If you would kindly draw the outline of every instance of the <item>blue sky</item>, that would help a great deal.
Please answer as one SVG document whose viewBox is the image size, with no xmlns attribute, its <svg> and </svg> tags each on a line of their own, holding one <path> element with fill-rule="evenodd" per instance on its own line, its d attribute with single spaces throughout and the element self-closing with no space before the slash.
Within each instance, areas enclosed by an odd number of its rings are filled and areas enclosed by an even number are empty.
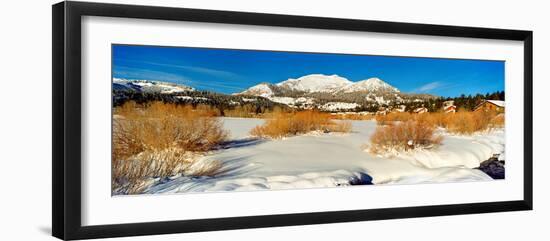
<svg viewBox="0 0 550 241">
<path fill-rule="evenodd" d="M 355 82 L 373 77 L 377 77 L 401 90 L 410 93 L 425 93 L 448 97 L 452 97 L 464 94 L 484 93 L 504 90 L 504 62 L 500 61 L 444 59 L 334 54 L 304 53 L 199 48 L 113 45 L 113 77 L 117 78 L 159 80 L 187 85 L 199 89 L 227 93 L 235 93 L 262 82 L 276 83 L 292 78 L 296 78 L 310 74 L 336 74 Z"/>
</svg>

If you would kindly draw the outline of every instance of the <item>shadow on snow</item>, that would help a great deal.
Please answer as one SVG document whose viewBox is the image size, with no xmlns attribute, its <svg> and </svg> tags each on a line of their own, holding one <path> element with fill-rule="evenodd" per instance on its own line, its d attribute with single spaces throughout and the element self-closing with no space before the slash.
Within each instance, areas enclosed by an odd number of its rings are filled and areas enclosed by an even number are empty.
<svg viewBox="0 0 550 241">
<path fill-rule="evenodd" d="M 227 149 L 245 147 L 252 146 L 261 144 L 267 141 L 265 139 L 253 138 L 247 138 L 245 139 L 231 140 L 225 142 L 220 145 L 220 149 Z"/>
</svg>

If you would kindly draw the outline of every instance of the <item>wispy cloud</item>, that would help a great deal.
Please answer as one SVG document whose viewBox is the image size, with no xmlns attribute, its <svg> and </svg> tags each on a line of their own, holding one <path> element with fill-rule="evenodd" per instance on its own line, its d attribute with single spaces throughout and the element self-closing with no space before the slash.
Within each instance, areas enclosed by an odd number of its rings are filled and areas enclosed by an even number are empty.
<svg viewBox="0 0 550 241">
<path fill-rule="evenodd" d="M 233 78 L 238 77 L 240 76 L 236 74 L 228 71 L 219 70 L 210 68 L 198 67 L 194 66 L 178 65 L 174 65 L 173 67 L 184 69 L 190 71 L 201 73 L 213 76 L 220 77 L 226 77 Z"/>
<path fill-rule="evenodd" d="M 182 75 L 169 73 L 153 70 L 140 68 L 136 68 L 121 66 L 116 66 L 113 70 L 113 74 L 116 78 L 139 79 L 165 81 L 181 83 L 183 84 L 191 80 L 187 77 Z"/>
<path fill-rule="evenodd" d="M 435 81 L 423 85 L 413 90 L 412 92 L 425 93 L 437 90 L 441 90 L 451 88 L 457 86 L 456 84 L 451 84 L 440 81 Z"/>
<path fill-rule="evenodd" d="M 417 89 L 418 92 L 425 92 L 437 89 L 445 84 L 441 83 L 443 82 L 435 81 L 437 82 L 432 82 L 424 85 L 418 88 Z"/>
<path fill-rule="evenodd" d="M 195 80 L 186 76 L 166 72 L 147 69 L 121 66 L 116 66 L 113 70 L 113 74 L 115 78 L 136 79 L 151 80 L 173 82 L 190 86 L 199 89 L 203 90 L 208 89 L 230 89 L 234 92 L 239 92 L 245 89 L 240 86 L 232 85 L 225 81 L 216 79 L 207 81 L 203 81 Z"/>
<path fill-rule="evenodd" d="M 229 71 L 221 70 L 210 68 L 196 66 L 186 65 L 171 64 L 146 61 L 139 61 L 124 59 L 116 59 L 119 61 L 134 63 L 139 63 L 143 64 L 150 65 L 165 67 L 181 69 L 188 71 L 193 72 L 209 75 L 214 77 L 225 78 L 236 78 L 241 77 L 237 74 Z"/>
</svg>

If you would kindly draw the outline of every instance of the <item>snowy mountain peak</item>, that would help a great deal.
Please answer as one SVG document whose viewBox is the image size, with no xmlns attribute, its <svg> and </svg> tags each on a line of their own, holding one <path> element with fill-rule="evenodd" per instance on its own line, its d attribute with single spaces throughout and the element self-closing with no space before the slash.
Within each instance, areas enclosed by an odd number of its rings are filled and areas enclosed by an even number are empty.
<svg viewBox="0 0 550 241">
<path fill-rule="evenodd" d="M 260 84 L 253 86 L 242 92 L 241 92 L 237 94 L 245 95 L 249 95 L 267 97 L 271 97 L 273 94 L 273 92 L 271 88 L 270 89 L 270 84 L 264 83 L 260 83 Z"/>
<path fill-rule="evenodd" d="M 332 92 L 353 83 L 347 79 L 336 75 L 311 74 L 295 79 L 289 79 L 279 83 L 275 85 L 277 86 L 294 90 L 308 92 Z"/>
<path fill-rule="evenodd" d="M 353 82 L 343 77 L 335 75 L 311 74 L 295 79 L 292 78 L 275 84 L 267 83 L 262 83 L 251 87 L 242 92 L 234 94 L 237 95 L 246 95 L 259 96 L 269 98 L 275 97 L 292 96 L 296 94 L 295 91 L 304 92 L 307 94 L 317 93 L 340 94 L 338 95 L 357 92 L 361 92 L 363 94 L 392 94 L 399 93 L 399 90 L 378 78 L 371 78 L 357 82 Z"/>
<path fill-rule="evenodd" d="M 339 90 L 345 93 L 356 92 L 368 91 L 369 92 L 400 92 L 398 89 L 392 86 L 378 78 L 374 77 L 376 78 L 371 78 L 353 83 L 342 88 Z"/>
</svg>

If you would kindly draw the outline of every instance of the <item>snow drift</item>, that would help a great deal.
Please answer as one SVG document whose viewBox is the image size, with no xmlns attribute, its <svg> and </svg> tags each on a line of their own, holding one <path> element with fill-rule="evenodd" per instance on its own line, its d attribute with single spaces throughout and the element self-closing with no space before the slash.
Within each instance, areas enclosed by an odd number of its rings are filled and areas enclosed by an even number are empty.
<svg viewBox="0 0 550 241">
<path fill-rule="evenodd" d="M 260 119 L 223 118 L 225 128 L 231 131 L 231 141 L 225 144 L 223 149 L 214 152 L 197 163 L 214 160 L 223 162 L 223 169 L 220 175 L 213 177 L 200 177 L 178 176 L 162 179 L 156 179 L 153 184 L 146 189 L 145 193 L 164 193 L 253 190 L 331 187 L 361 184 L 405 184 L 493 180 L 488 175 L 474 168 L 494 154 L 504 154 L 504 131 L 499 130 L 472 136 L 455 136 L 447 134 L 441 146 L 434 150 L 418 150 L 391 157 L 375 156 L 363 151 L 363 146 L 369 139 L 376 127 L 375 121 L 353 121 L 353 132 L 347 134 L 325 133 L 316 133 L 277 140 L 269 140 L 253 139 L 248 136 L 250 129 L 264 122 Z"/>
</svg>

